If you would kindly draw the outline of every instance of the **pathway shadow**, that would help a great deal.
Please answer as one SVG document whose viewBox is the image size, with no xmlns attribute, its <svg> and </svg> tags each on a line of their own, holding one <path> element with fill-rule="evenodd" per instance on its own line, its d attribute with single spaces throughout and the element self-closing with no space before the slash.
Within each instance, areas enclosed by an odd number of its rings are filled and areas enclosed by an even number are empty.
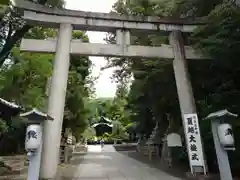
<svg viewBox="0 0 240 180">
<path fill-rule="evenodd" d="M 152 158 L 154 159 L 150 161 L 147 156 L 143 156 L 142 154 L 138 152 L 128 151 L 118 151 L 118 153 L 121 153 L 123 155 L 138 161 L 142 163 L 146 164 L 153 168 L 157 169 L 173 176 L 180 178 L 185 178 L 185 172 L 189 171 L 188 170 L 188 169 L 181 166 L 177 167 L 177 168 L 175 167 L 171 168 L 163 166 L 160 162 L 160 158 L 159 157 L 155 158 Z"/>
<path fill-rule="evenodd" d="M 173 176 L 183 179 L 191 180 L 195 180 L 195 178 L 191 176 L 190 172 L 188 167 L 185 167 L 180 164 L 177 166 L 176 164 L 174 168 L 164 167 L 160 162 L 160 158 L 156 158 L 151 161 L 149 160 L 147 156 L 144 156 L 138 152 L 120 151 L 117 152 L 119 153 L 130 158 L 134 158 L 133 159 L 145 164 L 149 165 L 151 167 L 155 168 Z M 210 174 L 204 178 L 204 176 L 200 176 L 204 179 L 206 178 L 208 180 L 220 180 L 220 178 L 219 174 Z M 236 178 L 232 178 L 235 180 L 240 180 L 240 179 Z"/>
<path fill-rule="evenodd" d="M 55 179 L 56 180 L 70 180 L 74 179 L 74 176 L 78 170 L 79 165 L 83 162 L 85 154 L 74 154 L 69 163 L 65 163 L 61 164 L 58 166 L 57 175 Z"/>
</svg>

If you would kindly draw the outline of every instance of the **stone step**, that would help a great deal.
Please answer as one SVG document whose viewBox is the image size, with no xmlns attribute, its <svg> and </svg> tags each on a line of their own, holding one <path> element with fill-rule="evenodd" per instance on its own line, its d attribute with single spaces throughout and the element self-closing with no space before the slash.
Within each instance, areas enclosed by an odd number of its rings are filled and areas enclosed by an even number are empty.
<svg viewBox="0 0 240 180">
<path fill-rule="evenodd" d="M 27 179 L 27 175 L 26 174 L 20 175 L 22 174 L 18 174 L 16 175 L 12 175 L 0 176 L 0 180 L 26 180 Z"/>
</svg>

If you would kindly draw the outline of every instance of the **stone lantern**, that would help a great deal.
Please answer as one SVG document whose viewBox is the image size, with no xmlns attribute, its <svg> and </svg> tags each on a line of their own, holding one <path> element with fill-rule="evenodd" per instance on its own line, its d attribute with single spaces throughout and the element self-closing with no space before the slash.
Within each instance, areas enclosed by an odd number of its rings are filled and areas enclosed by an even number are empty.
<svg viewBox="0 0 240 180">
<path fill-rule="evenodd" d="M 26 132 L 25 145 L 25 147 L 29 161 L 28 174 L 28 180 L 38 180 L 39 178 L 40 165 L 41 161 L 42 143 L 42 123 L 46 120 L 53 120 L 53 118 L 46 114 L 41 112 L 35 108 L 30 111 L 29 111 L 19 115 L 24 118 L 26 124 L 28 124 Z"/>
<path fill-rule="evenodd" d="M 226 110 L 222 110 L 209 114 L 205 119 L 211 120 L 211 125 L 214 143 L 217 157 L 220 174 L 221 180 L 232 180 L 232 176 L 228 157 L 227 151 L 231 150 L 235 150 L 233 134 L 232 127 L 228 122 L 233 119 L 236 119 L 237 115 L 230 112 L 225 109 Z"/>
</svg>

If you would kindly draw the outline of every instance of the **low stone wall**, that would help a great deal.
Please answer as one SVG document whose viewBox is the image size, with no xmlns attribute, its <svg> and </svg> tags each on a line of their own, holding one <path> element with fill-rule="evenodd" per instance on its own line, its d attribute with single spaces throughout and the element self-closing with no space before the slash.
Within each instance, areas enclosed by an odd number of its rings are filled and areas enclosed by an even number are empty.
<svg viewBox="0 0 240 180">
<path fill-rule="evenodd" d="M 137 144 L 136 143 L 133 143 L 129 144 L 115 144 L 114 147 L 116 150 L 117 151 L 137 151 Z"/>
<path fill-rule="evenodd" d="M 71 159 L 72 158 L 75 147 L 72 145 L 61 145 L 60 148 L 60 153 L 59 151 L 60 155 L 59 154 L 60 158 L 59 164 L 64 163 L 69 163 L 69 162 Z"/>
<path fill-rule="evenodd" d="M 149 160 L 152 160 L 153 155 L 154 157 L 158 156 L 159 152 L 159 148 L 157 146 L 144 144 L 140 144 L 136 146 L 138 147 L 137 148 L 138 152 L 139 152 L 144 155 L 147 156 L 148 156 Z"/>
<path fill-rule="evenodd" d="M 74 153 L 86 153 L 88 150 L 88 146 L 86 145 L 81 144 L 77 144 L 74 149 Z"/>
</svg>

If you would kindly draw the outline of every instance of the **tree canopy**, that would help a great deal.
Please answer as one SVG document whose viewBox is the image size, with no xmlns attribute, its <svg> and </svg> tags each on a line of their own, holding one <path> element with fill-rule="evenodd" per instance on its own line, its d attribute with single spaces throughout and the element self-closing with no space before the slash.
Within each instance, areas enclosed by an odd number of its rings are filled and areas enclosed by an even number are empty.
<svg viewBox="0 0 240 180">
<path fill-rule="evenodd" d="M 21 40 L 24 35 L 33 27 L 27 24 L 19 15 L 15 9 L 11 8 L 10 7 L 11 2 L 8 0 L 1 0 L 0 5 L 0 37 L 1 41 L 0 42 L 0 65 L 2 65 L 6 59 L 7 58 L 8 58 L 11 53 L 12 48 L 14 47 L 19 40 Z M 62 0 L 37 0 L 39 1 L 34 1 L 34 2 L 51 7 L 63 8 L 64 6 L 64 1 Z"/>
<path fill-rule="evenodd" d="M 52 74 L 52 66 L 54 55 L 52 54 L 30 53 L 25 52 L 21 53 L 17 45 L 11 52 L 11 56 L 9 58 L 3 65 L 0 72 L 0 91 L 1 97 L 7 100 L 12 101 L 28 110 L 32 108 L 37 108 L 44 112 L 47 112 L 47 100 L 48 98 L 46 92 L 48 81 Z M 90 76 L 91 70 L 91 63 L 88 57 L 76 56 L 71 56 L 70 58 L 71 64 L 69 72 L 67 91 L 63 125 L 63 131 L 68 127 L 78 139 L 84 131 L 88 124 L 88 114 L 89 112 L 86 106 L 86 102 L 91 94 L 90 84 L 93 82 Z M 20 144 L 23 148 L 25 125 L 17 118 L 11 121 L 7 120 L 2 120 L 1 143 L 1 147 L 5 147 L 2 151 L 6 150 L 8 146 L 5 139 L 9 139 L 9 135 L 15 143 L 11 143 L 16 145 Z M 38 27 L 34 27 L 24 36 L 38 39 L 55 38 L 56 34 L 56 30 L 52 29 L 46 29 Z M 73 39 L 81 39 L 86 42 L 88 42 L 88 38 L 84 32 L 78 31 L 73 31 Z M 15 151 L 17 150 L 13 147 L 8 147 Z M 15 131 L 13 137 L 12 133 L 13 129 Z"/>
</svg>

